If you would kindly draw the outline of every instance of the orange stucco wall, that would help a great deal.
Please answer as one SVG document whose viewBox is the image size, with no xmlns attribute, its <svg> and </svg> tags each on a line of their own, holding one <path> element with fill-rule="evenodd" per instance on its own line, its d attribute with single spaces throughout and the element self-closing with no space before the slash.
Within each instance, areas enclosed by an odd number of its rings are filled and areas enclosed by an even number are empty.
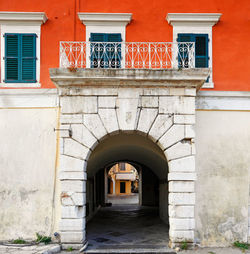
<svg viewBox="0 0 250 254">
<path fill-rule="evenodd" d="M 49 77 L 49 68 L 54 68 L 59 66 L 59 41 L 85 40 L 85 28 L 80 22 L 77 15 L 78 12 L 121 12 L 133 14 L 133 21 L 127 26 L 126 35 L 127 41 L 172 41 L 172 28 L 165 19 L 167 13 L 183 13 L 187 12 L 191 13 L 195 12 L 208 13 L 222 13 L 221 21 L 213 27 L 213 78 L 215 86 L 214 90 L 240 90 L 245 91 L 250 90 L 248 69 L 249 71 L 250 50 L 248 43 L 250 35 L 250 21 L 249 17 L 250 9 L 249 0 L 209 0 L 178 1 L 156 0 L 128 0 L 124 1 L 112 0 L 42 0 L 22 0 L 0 1 L 0 11 L 42 11 L 47 13 L 48 21 L 42 26 L 41 41 L 41 80 L 42 88 L 54 87 Z"/>
</svg>

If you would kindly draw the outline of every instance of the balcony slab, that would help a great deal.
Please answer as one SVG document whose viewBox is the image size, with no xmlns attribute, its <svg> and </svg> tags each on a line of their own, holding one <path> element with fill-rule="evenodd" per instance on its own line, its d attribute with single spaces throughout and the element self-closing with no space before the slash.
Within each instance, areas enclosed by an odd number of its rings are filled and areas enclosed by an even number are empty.
<svg viewBox="0 0 250 254">
<path fill-rule="evenodd" d="M 51 80 L 55 83 L 58 88 L 78 86 L 93 86 L 132 87 L 191 87 L 199 90 L 202 85 L 206 80 L 211 70 L 207 68 L 181 69 L 93 69 L 85 68 L 87 69 L 79 68 L 55 68 L 50 70 L 50 74 Z"/>
</svg>

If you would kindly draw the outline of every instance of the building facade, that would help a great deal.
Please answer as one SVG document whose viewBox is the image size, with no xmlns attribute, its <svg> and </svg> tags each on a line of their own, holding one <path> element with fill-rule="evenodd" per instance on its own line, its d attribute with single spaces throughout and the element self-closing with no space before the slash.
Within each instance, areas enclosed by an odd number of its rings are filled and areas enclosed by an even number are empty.
<svg viewBox="0 0 250 254">
<path fill-rule="evenodd" d="M 139 180 L 139 176 L 136 169 L 130 164 L 125 162 L 120 162 L 111 167 L 109 171 L 108 172 L 108 179 L 109 183 L 108 188 L 108 193 L 110 194 L 117 195 L 124 194 L 128 195 L 134 192 L 138 192 Z"/>
<path fill-rule="evenodd" d="M 114 162 L 125 161 L 142 167 L 142 205 L 159 205 L 160 218 L 169 225 L 169 241 L 172 246 L 183 241 L 199 243 L 203 246 L 226 246 L 235 241 L 247 242 L 250 235 L 249 215 L 250 115 L 250 91 L 248 71 L 249 48 L 243 45 L 247 42 L 249 24 L 248 17 L 249 10 L 247 1 L 219 1 L 174 2 L 156 1 L 124 1 L 117 5 L 116 1 L 83 0 L 69 1 L 29 1 L 0 2 L 1 61 L 0 104 L 0 128 L 2 135 L 0 149 L 0 239 L 32 238 L 37 231 L 51 236 L 57 230 L 65 247 L 69 244 L 78 248 L 87 243 L 86 222 L 105 201 L 107 186 L 104 181 L 106 167 Z"/>
</svg>

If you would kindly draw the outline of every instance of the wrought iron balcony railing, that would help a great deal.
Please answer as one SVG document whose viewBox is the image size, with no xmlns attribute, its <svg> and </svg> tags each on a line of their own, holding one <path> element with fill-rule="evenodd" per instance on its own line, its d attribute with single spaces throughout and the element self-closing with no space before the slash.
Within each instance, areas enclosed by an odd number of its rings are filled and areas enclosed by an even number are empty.
<svg viewBox="0 0 250 254">
<path fill-rule="evenodd" d="M 118 42 L 60 42 L 60 67 L 67 68 L 125 68 L 148 69 L 157 69 L 180 68 L 195 68 L 195 46 L 193 42 L 180 42 L 176 43 L 170 42 L 128 42 L 124 43 Z"/>
</svg>

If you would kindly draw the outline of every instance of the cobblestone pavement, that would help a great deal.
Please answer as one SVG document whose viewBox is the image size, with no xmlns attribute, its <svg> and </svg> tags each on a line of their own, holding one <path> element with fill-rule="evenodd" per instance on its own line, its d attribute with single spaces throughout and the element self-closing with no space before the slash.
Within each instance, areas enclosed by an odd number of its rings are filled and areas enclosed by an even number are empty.
<svg viewBox="0 0 250 254">
<path fill-rule="evenodd" d="M 41 245 L 24 246 L 18 245 L 0 245 L 0 254 L 48 254 L 59 253 L 60 251 L 60 247 L 58 244 L 54 244 L 44 245 L 45 244 Z"/>
</svg>

